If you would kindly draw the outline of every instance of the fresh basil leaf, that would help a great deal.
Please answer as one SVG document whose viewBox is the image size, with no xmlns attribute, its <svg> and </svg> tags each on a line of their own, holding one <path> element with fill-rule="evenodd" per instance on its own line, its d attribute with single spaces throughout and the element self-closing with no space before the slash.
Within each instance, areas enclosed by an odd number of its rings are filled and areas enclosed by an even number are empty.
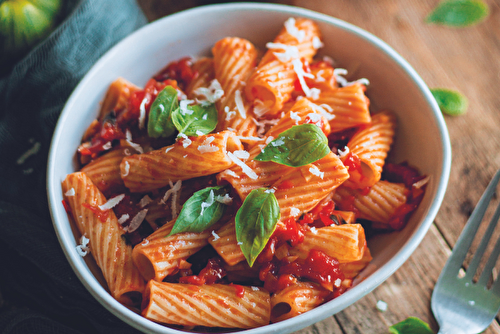
<svg viewBox="0 0 500 334">
<path fill-rule="evenodd" d="M 457 91 L 447 89 L 439 88 L 435 88 L 430 90 L 436 100 L 442 112 L 452 116 L 456 116 L 464 114 L 467 110 L 468 105 L 468 101 L 466 97 Z"/>
<path fill-rule="evenodd" d="M 235 218 L 236 234 L 237 240 L 244 255 L 251 268 L 257 257 L 262 251 L 273 233 L 280 218 L 280 211 L 279 204 L 273 192 L 266 192 L 267 188 L 259 188 L 252 191 L 246 198 L 237 213 Z"/>
<path fill-rule="evenodd" d="M 174 125 L 180 133 L 183 133 L 188 136 L 197 136 L 201 133 L 204 134 L 208 134 L 216 128 L 218 120 L 217 117 L 218 115 L 214 103 L 207 106 L 195 105 L 187 105 L 188 112 L 182 111 L 180 107 L 173 111 L 172 116 L 172 120 Z"/>
<path fill-rule="evenodd" d="M 297 167 L 306 165 L 314 162 L 324 157 L 331 151 L 328 145 L 328 140 L 319 127 L 312 124 L 301 124 L 293 127 L 283 132 L 275 139 L 268 144 L 261 153 L 253 159 L 260 161 L 271 161 L 288 166 Z"/>
<path fill-rule="evenodd" d="M 426 22 L 440 24 L 455 27 L 462 27 L 469 26 L 482 22 L 489 14 L 489 8 L 485 2 L 478 0 L 448 0 L 442 2 L 434 9 L 432 13 L 427 16 Z"/>
<path fill-rule="evenodd" d="M 196 192 L 185 202 L 179 215 L 169 235 L 168 236 L 183 232 L 194 232 L 198 233 L 205 230 L 217 222 L 221 218 L 227 206 L 217 200 L 217 196 L 225 196 L 228 192 L 227 188 L 223 186 L 217 186 L 215 187 L 209 187 Z"/>
<path fill-rule="evenodd" d="M 172 136 L 175 131 L 175 126 L 173 125 L 171 117 L 172 111 L 178 108 L 177 90 L 170 86 L 166 86 L 162 91 L 161 90 L 151 106 L 148 121 L 148 135 L 153 138 L 166 137 Z"/>
<path fill-rule="evenodd" d="M 429 325 L 420 319 L 415 317 L 410 317 L 390 327 L 389 328 L 390 333 L 395 334 L 436 334 L 432 330 Z"/>
</svg>

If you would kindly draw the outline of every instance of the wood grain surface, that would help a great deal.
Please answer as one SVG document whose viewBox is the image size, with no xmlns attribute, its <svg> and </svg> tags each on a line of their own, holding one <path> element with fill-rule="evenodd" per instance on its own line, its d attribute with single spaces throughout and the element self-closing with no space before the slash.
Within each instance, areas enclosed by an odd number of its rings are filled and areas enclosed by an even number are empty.
<svg viewBox="0 0 500 334">
<path fill-rule="evenodd" d="M 500 0 L 486 0 L 491 12 L 486 21 L 476 26 L 459 29 L 427 24 L 423 20 L 438 3 L 438 0 L 282 0 L 271 2 L 297 6 L 317 11 L 339 18 L 369 31 L 389 44 L 411 64 L 430 87 L 443 87 L 459 90 L 469 99 L 469 109 L 465 115 L 457 117 L 444 116 L 451 139 L 453 157 L 450 181 L 442 206 L 433 225 L 419 247 L 405 264 L 381 286 L 345 310 L 323 321 L 297 332 L 301 334 L 352 333 L 380 334 L 388 333 L 388 327 L 411 316 L 416 316 L 429 323 L 434 330 L 438 329 L 430 307 L 430 299 L 434 285 L 463 227 L 489 181 L 500 165 Z M 180 10 L 214 2 L 203 0 L 187 0 L 180 2 L 161 0 L 139 0 L 150 21 Z M 379 299 L 388 303 L 388 310 L 384 312 L 377 311 L 376 304 Z M 500 333 L 500 325 L 496 320 L 485 333 Z M 494 234 L 494 239 L 500 235 L 498 228 Z"/>
</svg>

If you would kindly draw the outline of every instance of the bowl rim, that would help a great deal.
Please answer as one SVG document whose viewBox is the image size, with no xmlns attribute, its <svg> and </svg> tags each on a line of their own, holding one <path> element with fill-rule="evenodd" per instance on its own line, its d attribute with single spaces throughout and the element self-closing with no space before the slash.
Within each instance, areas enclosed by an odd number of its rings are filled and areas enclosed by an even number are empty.
<svg viewBox="0 0 500 334">
<path fill-rule="evenodd" d="M 426 84 L 408 62 L 386 43 L 379 38 L 361 28 L 334 17 L 303 8 L 286 5 L 244 2 L 236 3 L 207 5 L 193 8 L 169 15 L 150 23 L 131 34 L 119 42 L 104 54 L 90 69 L 75 88 L 64 106 L 56 126 L 50 147 L 47 172 L 47 191 L 50 212 L 55 232 L 66 257 L 76 275 L 89 292 L 109 311 L 128 324 L 141 331 L 151 333 L 186 333 L 186 332 L 161 325 L 144 318 L 121 304 L 111 296 L 88 269 L 75 252 L 71 251 L 74 246 L 74 235 L 66 235 L 59 227 L 64 216 L 57 204 L 56 193 L 61 191 L 60 181 L 55 178 L 55 158 L 57 151 L 57 144 L 61 141 L 62 131 L 72 105 L 77 98 L 81 89 L 85 86 L 92 76 L 97 71 L 111 58 L 115 57 L 121 46 L 140 35 L 145 36 L 158 25 L 173 18 L 195 16 L 202 13 L 237 10 L 245 10 L 282 13 L 307 18 L 330 25 L 353 34 L 379 49 L 384 53 L 408 75 L 423 95 L 433 114 L 439 133 L 442 150 L 442 164 L 436 194 L 429 207 L 427 214 L 420 223 L 420 226 L 394 256 L 364 281 L 359 283 L 355 288 L 331 301 L 301 315 L 281 322 L 247 330 L 241 330 L 240 333 L 253 333 L 290 332 L 310 325 L 344 309 L 375 289 L 390 276 L 407 260 L 423 239 L 437 214 L 445 194 L 451 170 L 451 144 L 445 121 L 435 100 Z"/>
</svg>

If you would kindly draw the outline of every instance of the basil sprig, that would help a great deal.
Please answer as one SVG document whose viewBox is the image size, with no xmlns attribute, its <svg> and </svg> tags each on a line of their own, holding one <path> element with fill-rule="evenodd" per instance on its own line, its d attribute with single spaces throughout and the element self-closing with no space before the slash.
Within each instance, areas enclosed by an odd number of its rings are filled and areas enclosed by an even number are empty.
<svg viewBox="0 0 500 334">
<path fill-rule="evenodd" d="M 312 124 L 301 124 L 293 127 L 283 132 L 275 139 L 268 144 L 261 153 L 253 159 L 260 161 L 269 161 L 293 167 L 300 167 L 314 162 L 324 157 L 331 151 L 328 145 L 328 140 L 319 127 Z"/>
<path fill-rule="evenodd" d="M 187 108 L 189 113 L 182 111 L 180 107 L 172 112 L 172 120 L 174 125 L 180 133 L 183 133 L 188 136 L 196 136 L 200 134 L 208 134 L 216 128 L 218 120 L 217 117 L 217 111 L 214 104 L 207 105 L 209 106 L 193 105 L 194 106 L 188 105 Z"/>
<path fill-rule="evenodd" d="M 440 24 L 453 27 L 461 27 L 470 26 L 482 22 L 489 14 L 489 10 L 488 6 L 484 1 L 478 0 L 447 0 L 438 4 L 438 6 L 426 17 L 426 22 L 431 23 Z"/>
<path fill-rule="evenodd" d="M 169 137 L 173 135 L 176 129 L 171 119 L 171 115 L 174 110 L 178 108 L 177 90 L 170 86 L 166 86 L 157 96 L 151 106 L 148 119 L 148 136 L 154 138 L 165 137 Z"/>
<path fill-rule="evenodd" d="M 427 323 L 418 318 L 414 317 L 410 317 L 390 327 L 389 328 L 390 333 L 393 334 L 434 334 L 434 332 Z"/>
<path fill-rule="evenodd" d="M 249 195 L 248 195 L 237 213 L 235 218 L 236 234 L 237 240 L 244 255 L 251 268 L 257 257 L 262 251 L 273 233 L 280 218 L 280 211 L 279 204 L 273 192 L 266 192 L 267 188 L 254 189 Z"/>
<path fill-rule="evenodd" d="M 225 211 L 226 205 L 218 201 L 217 200 L 217 196 L 224 196 L 229 193 L 227 187 L 221 186 L 214 187 L 208 187 L 196 192 L 185 202 L 179 215 L 169 235 L 168 236 L 184 232 L 194 232 L 198 233 L 205 230 L 217 222 L 221 218 Z"/>
<path fill-rule="evenodd" d="M 435 88 L 430 90 L 436 100 L 442 112 L 451 116 L 456 116 L 464 114 L 467 110 L 468 105 L 468 101 L 466 97 L 459 92 L 454 90 L 439 88 Z"/>
</svg>

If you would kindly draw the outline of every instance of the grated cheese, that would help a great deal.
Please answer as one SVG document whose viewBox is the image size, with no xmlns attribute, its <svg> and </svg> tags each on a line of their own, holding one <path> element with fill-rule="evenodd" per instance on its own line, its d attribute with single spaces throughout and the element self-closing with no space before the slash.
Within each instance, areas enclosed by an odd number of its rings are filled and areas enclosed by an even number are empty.
<svg viewBox="0 0 500 334">
<path fill-rule="evenodd" d="M 257 134 L 260 136 L 264 134 L 266 130 L 266 126 L 269 125 L 276 125 L 279 121 L 279 119 L 275 119 L 265 120 L 265 119 L 258 121 L 252 118 L 252 119 L 257 126 Z M 254 111 L 255 113 L 255 108 Z"/>
<path fill-rule="evenodd" d="M 174 148 L 172 145 L 171 147 L 167 147 L 165 151 L 165 153 L 167 153 Z"/>
<path fill-rule="evenodd" d="M 192 144 L 192 142 L 185 134 L 181 133 L 179 133 L 177 137 L 177 138 L 181 137 L 183 139 L 182 144 L 184 148 L 185 148 Z"/>
<path fill-rule="evenodd" d="M 39 142 L 35 142 L 33 147 L 25 152 L 22 156 L 17 159 L 17 164 L 20 165 L 24 163 L 29 157 L 38 153 L 41 147 L 41 145 Z"/>
<path fill-rule="evenodd" d="M 260 118 L 265 114 L 270 111 L 270 108 L 265 105 L 263 101 L 259 99 L 255 99 L 254 102 L 254 109 L 253 111 L 255 115 L 259 118 Z M 279 73 L 278 76 L 279 78 Z"/>
<path fill-rule="evenodd" d="M 149 204 L 153 201 L 148 195 L 146 195 L 140 200 L 139 204 L 140 208 L 143 208 Z"/>
<path fill-rule="evenodd" d="M 298 125 L 298 124 L 301 120 L 301 118 L 302 117 L 298 116 L 298 112 L 296 112 L 290 111 L 290 118 L 293 120 L 295 120 L 295 124 Z"/>
<path fill-rule="evenodd" d="M 202 117 L 203 120 L 207 120 L 208 116 L 208 115 L 206 112 Z"/>
<path fill-rule="evenodd" d="M 275 138 L 272 136 L 268 136 L 266 139 L 266 144 L 268 144 Z"/>
<path fill-rule="evenodd" d="M 341 158 L 347 155 L 350 151 L 348 147 L 346 146 L 345 145 L 344 150 L 340 150 L 339 148 L 338 152 L 340 158 Z"/>
<path fill-rule="evenodd" d="M 187 108 L 187 106 L 195 102 L 195 100 L 181 100 L 179 103 L 179 105 L 180 111 L 182 115 L 190 115 L 194 113 L 194 111 Z"/>
<path fill-rule="evenodd" d="M 412 187 L 418 189 L 422 188 L 425 185 L 429 182 L 430 178 L 430 176 L 428 176 L 423 179 L 414 183 L 413 183 Z"/>
<path fill-rule="evenodd" d="M 199 95 L 203 95 L 205 98 L 205 100 L 197 100 L 201 105 L 205 106 L 209 104 L 212 104 L 216 102 L 221 99 L 221 98 L 224 94 L 224 92 L 220 84 L 217 79 L 213 79 L 215 80 L 212 80 L 209 87 L 208 88 L 202 87 L 197 88 L 194 92 L 195 94 Z"/>
<path fill-rule="evenodd" d="M 252 179 L 257 179 L 258 177 L 258 175 L 249 167 L 243 162 L 234 155 L 233 153 L 229 152 L 227 154 L 230 159 L 237 165 L 241 167 L 243 172 L 244 173 L 249 177 Z"/>
<path fill-rule="evenodd" d="M 369 80 L 365 78 L 363 78 L 350 82 L 342 76 L 349 74 L 347 70 L 342 68 L 337 68 L 335 69 L 334 69 L 333 73 L 335 77 L 336 81 L 344 87 L 350 86 L 356 84 L 356 83 L 360 83 L 364 85 L 369 85 Z"/>
<path fill-rule="evenodd" d="M 318 49 L 324 47 L 324 45 L 320 39 L 316 36 L 314 36 L 312 40 L 312 42 L 313 48 L 317 50 Z"/>
<path fill-rule="evenodd" d="M 131 154 L 130 150 L 129 150 L 127 147 L 124 151 L 125 156 L 130 156 Z"/>
<path fill-rule="evenodd" d="M 304 77 L 314 78 L 313 74 L 307 73 L 303 70 L 303 65 L 300 59 L 294 59 L 292 62 L 293 68 L 297 76 L 302 89 L 307 97 L 311 97 L 311 92 L 305 81 Z"/>
<path fill-rule="evenodd" d="M 334 283 L 334 284 L 337 288 L 340 287 L 342 282 L 341 279 L 337 278 Z"/>
<path fill-rule="evenodd" d="M 316 73 L 316 77 L 315 81 L 318 82 L 325 82 L 326 80 L 326 79 L 322 77 L 322 76 L 324 72 L 323 68 L 322 70 L 320 70 Z"/>
<path fill-rule="evenodd" d="M 132 142 L 132 135 L 129 129 L 127 129 L 126 132 L 126 141 L 127 143 L 141 154 L 145 153 L 144 152 L 144 151 L 140 145 Z"/>
<path fill-rule="evenodd" d="M 131 233 L 137 230 L 140 226 L 144 220 L 147 214 L 148 210 L 149 209 L 144 209 L 140 211 L 131 219 L 130 225 L 129 225 L 123 229 L 127 232 L 130 233 Z"/>
<path fill-rule="evenodd" d="M 281 146 L 286 143 L 284 142 L 283 138 L 279 138 L 277 139 L 276 140 L 276 141 L 271 142 L 271 145 L 275 147 Z"/>
<path fill-rule="evenodd" d="M 330 56 L 323 56 L 322 60 L 328 64 L 332 66 L 334 66 L 335 62 Z"/>
<path fill-rule="evenodd" d="M 219 234 L 218 236 L 214 230 L 212 230 L 212 234 L 214 238 L 213 241 L 215 241 L 219 239 L 220 239 Z"/>
<path fill-rule="evenodd" d="M 110 199 L 105 203 L 104 204 L 99 206 L 99 209 L 103 211 L 112 209 L 115 206 L 125 197 L 125 194 L 120 194 L 122 195 L 118 195 Z"/>
<path fill-rule="evenodd" d="M 201 131 L 199 130 L 195 130 L 197 131 L 195 132 L 197 136 L 202 136 L 205 134 Z"/>
<path fill-rule="evenodd" d="M 242 242 L 237 242 L 237 245 L 242 245 L 244 243 Z"/>
<path fill-rule="evenodd" d="M 290 214 L 294 217 L 296 217 L 300 215 L 301 214 L 301 210 L 297 208 L 293 207 L 290 210 Z"/>
<path fill-rule="evenodd" d="M 233 171 L 229 169 L 228 168 L 225 172 L 229 175 L 235 178 L 240 178 L 240 176 Z"/>
<path fill-rule="evenodd" d="M 214 194 L 213 190 L 210 190 L 210 192 L 206 202 L 202 202 L 201 205 L 201 209 L 200 216 L 203 215 L 205 208 L 207 208 L 213 205 L 214 201 Z"/>
<path fill-rule="evenodd" d="M 244 159 L 245 160 L 249 158 L 250 156 L 249 152 L 248 152 L 244 150 L 238 150 L 233 152 L 234 156 L 235 156 L 240 159 Z"/>
<path fill-rule="evenodd" d="M 77 245 L 76 248 L 78 254 L 83 257 L 85 256 L 90 252 L 90 248 L 88 247 L 89 239 L 82 235 L 80 239 L 80 245 Z"/>
<path fill-rule="evenodd" d="M 225 120 L 228 121 L 232 120 L 236 115 L 236 111 L 231 111 L 228 106 L 225 106 L 224 110 L 226 114 L 226 116 Z"/>
<path fill-rule="evenodd" d="M 309 172 L 314 175 L 320 177 L 322 180 L 324 177 L 324 172 L 321 172 L 318 168 L 317 166 L 313 165 L 313 166 L 309 168 Z"/>
<path fill-rule="evenodd" d="M 145 105 L 149 102 L 149 98 L 145 97 L 142 100 L 139 108 L 140 112 L 138 123 L 139 123 L 139 129 L 144 129 L 145 127 L 146 112 Z M 164 111 L 164 109 L 163 105 L 160 104 L 159 106 L 162 112 Z"/>
<path fill-rule="evenodd" d="M 210 136 L 206 138 L 202 144 L 198 146 L 198 149 L 202 154 L 207 153 L 215 152 L 219 150 L 219 147 L 217 146 L 211 145 L 211 144 L 215 138 L 212 136 Z"/>
<path fill-rule="evenodd" d="M 311 233 L 315 234 L 316 236 L 317 232 L 317 231 L 315 227 L 314 226 L 310 228 Z"/>
<path fill-rule="evenodd" d="M 269 188 L 264 191 L 266 193 L 275 193 L 276 190 L 273 188 Z"/>
<path fill-rule="evenodd" d="M 170 181 L 169 182 L 171 188 L 166 191 L 163 198 L 160 202 L 160 204 L 165 204 L 169 198 L 173 193 L 177 193 L 180 189 L 182 184 L 182 180 L 178 180 L 175 185 Z"/>
<path fill-rule="evenodd" d="M 75 191 L 74 188 L 72 188 L 68 190 L 65 194 L 65 196 L 70 197 L 70 196 L 74 196 L 75 195 Z"/>
<path fill-rule="evenodd" d="M 124 177 L 128 176 L 130 169 L 130 165 L 128 161 L 125 161 L 125 168 L 124 166 L 125 173 L 121 175 Z"/>
<path fill-rule="evenodd" d="M 273 52 L 273 53 L 277 58 L 279 61 L 283 62 L 287 62 L 293 59 L 298 59 L 299 57 L 299 51 L 297 47 L 280 43 L 274 43 L 270 42 L 266 44 L 266 48 L 273 50 L 282 50 L 285 52 Z"/>
<path fill-rule="evenodd" d="M 316 113 L 311 113 L 306 116 L 310 119 L 311 122 L 315 124 L 321 121 L 321 115 Z"/>
<path fill-rule="evenodd" d="M 122 225 L 130 218 L 129 214 L 124 214 L 118 219 L 118 223 Z"/>
<path fill-rule="evenodd" d="M 329 106 L 325 104 L 320 104 L 322 105 L 315 105 L 313 106 L 314 110 L 318 112 L 329 121 L 335 119 L 335 115 L 330 113 L 327 110 L 328 110 L 331 112 L 334 110 Z M 328 109 L 326 110 L 324 109 Z"/>
<path fill-rule="evenodd" d="M 149 240 L 147 239 L 143 239 L 143 242 L 140 244 L 143 246 L 145 246 L 149 244 Z"/>
<path fill-rule="evenodd" d="M 387 303 L 381 300 L 378 300 L 376 304 L 376 308 L 381 312 L 386 312 L 388 308 L 387 305 L 388 307 Z"/>
<path fill-rule="evenodd" d="M 313 101 L 319 99 L 321 91 L 320 89 L 316 88 L 311 88 L 310 90 L 311 96 L 310 96 Z"/>
<path fill-rule="evenodd" d="M 108 150 L 112 148 L 112 143 L 108 141 L 108 142 L 103 145 L 102 147 L 104 150 Z"/>
<path fill-rule="evenodd" d="M 287 33 L 294 37 L 298 42 L 302 42 L 304 40 L 306 31 L 300 30 L 296 27 L 296 22 L 294 18 L 290 18 L 285 21 L 284 25 L 286 29 Z"/>
<path fill-rule="evenodd" d="M 246 119 L 246 112 L 242 98 L 240 89 L 235 92 L 235 101 L 237 109 L 240 115 L 243 119 Z"/>
<path fill-rule="evenodd" d="M 250 137 L 240 136 L 236 136 L 239 140 L 243 140 L 256 141 L 261 141 L 265 139 L 258 137 Z"/>
<path fill-rule="evenodd" d="M 228 205 L 232 204 L 233 198 L 228 195 L 230 194 L 225 194 L 224 196 L 216 195 L 215 198 L 216 201 L 223 204 Z"/>
</svg>

